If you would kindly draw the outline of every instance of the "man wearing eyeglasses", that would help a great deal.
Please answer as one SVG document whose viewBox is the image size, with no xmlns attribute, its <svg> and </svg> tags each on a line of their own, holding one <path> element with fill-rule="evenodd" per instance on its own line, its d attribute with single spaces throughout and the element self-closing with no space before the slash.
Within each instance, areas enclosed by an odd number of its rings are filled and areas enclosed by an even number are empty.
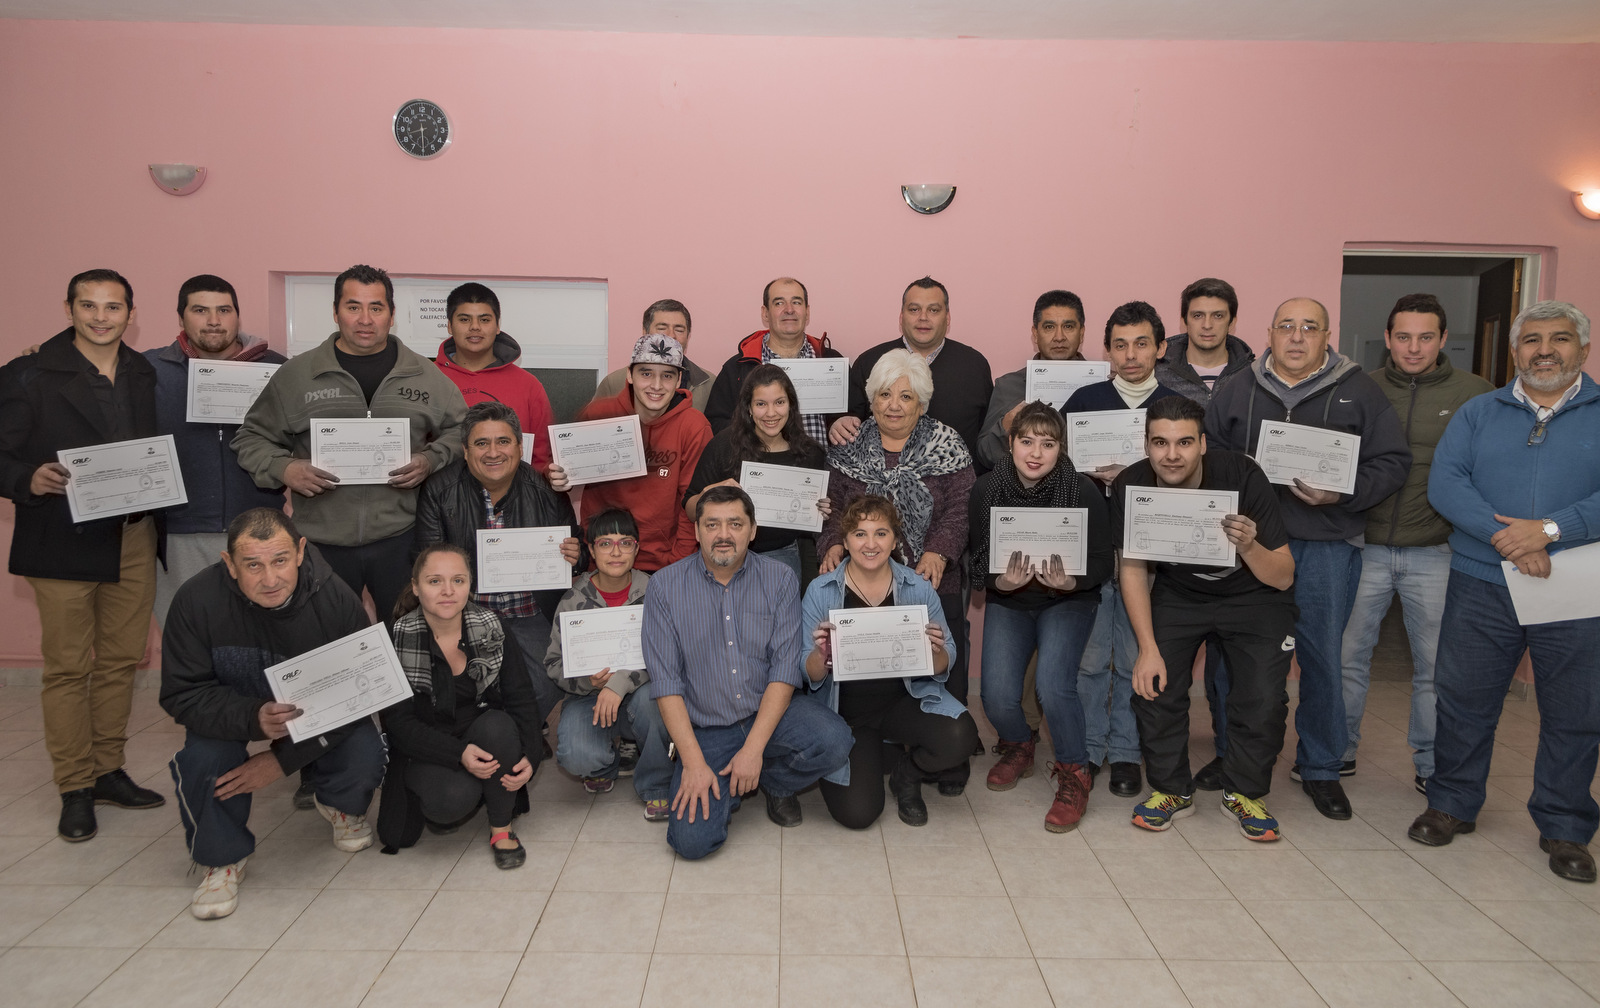
<svg viewBox="0 0 1600 1008">
<path fill-rule="evenodd" d="M 1600 809 L 1590 792 L 1600 744 L 1600 688 L 1595 685 L 1594 660 L 1600 649 L 1600 615 L 1553 614 L 1514 608 L 1510 591 L 1517 579 L 1567 573 L 1580 562 L 1562 551 L 1600 539 L 1600 469 L 1595 448 L 1600 439 L 1600 387 L 1581 371 L 1589 351 L 1589 319 L 1570 303 L 1542 300 L 1518 314 L 1510 332 L 1518 376 L 1512 384 L 1464 404 L 1451 420 L 1435 452 L 1429 482 L 1429 502 L 1454 527 L 1449 542 L 1453 552 L 1438 653 L 1435 769 L 1427 784 L 1428 807 L 1407 832 L 1414 841 L 1436 847 L 1476 828 L 1503 698 L 1524 650 L 1531 655 L 1540 713 L 1539 742 L 1529 808 L 1554 874 L 1571 881 L 1594 883 L 1597 866 L 1587 847 L 1600 823 Z M 1575 599 L 1595 611 L 1592 596 Z"/>
<path fill-rule="evenodd" d="M 1276 487 L 1296 572 L 1294 589 L 1299 611 L 1294 636 L 1282 642 L 1285 650 L 1293 649 L 1300 667 L 1299 699 L 1296 711 L 1297 761 L 1290 778 L 1299 780 L 1319 813 L 1330 819 L 1347 820 L 1354 814 L 1339 779 L 1347 738 L 1341 683 L 1341 643 L 1360 579 L 1365 512 L 1403 486 L 1412 458 L 1394 408 L 1373 379 L 1331 347 L 1327 308 L 1311 298 L 1294 298 L 1278 306 L 1269 333 L 1269 350 L 1251 365 L 1251 374 L 1218 388 L 1207 407 L 1206 436 L 1215 447 L 1255 455 L 1263 422 L 1286 422 L 1360 435 L 1355 490 L 1350 495 L 1313 487 L 1299 479 Z"/>
</svg>

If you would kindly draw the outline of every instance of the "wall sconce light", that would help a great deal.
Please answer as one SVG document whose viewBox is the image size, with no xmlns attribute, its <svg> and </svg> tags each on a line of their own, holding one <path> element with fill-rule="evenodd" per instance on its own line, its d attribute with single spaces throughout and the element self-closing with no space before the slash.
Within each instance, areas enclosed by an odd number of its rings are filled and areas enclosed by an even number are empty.
<svg viewBox="0 0 1600 1008">
<path fill-rule="evenodd" d="M 187 164 L 175 163 L 153 164 L 148 165 L 150 175 L 155 184 L 164 191 L 176 196 L 186 196 L 198 190 L 206 180 L 207 168 Z"/>
<path fill-rule="evenodd" d="M 950 184 L 911 184 L 902 186 L 902 196 L 909 207 L 918 213 L 927 215 L 936 214 L 947 208 L 953 200 L 957 186 Z"/>
<path fill-rule="evenodd" d="M 1589 219 L 1600 220 L 1600 189 L 1593 189 L 1573 193 L 1574 206 L 1580 214 Z"/>
</svg>

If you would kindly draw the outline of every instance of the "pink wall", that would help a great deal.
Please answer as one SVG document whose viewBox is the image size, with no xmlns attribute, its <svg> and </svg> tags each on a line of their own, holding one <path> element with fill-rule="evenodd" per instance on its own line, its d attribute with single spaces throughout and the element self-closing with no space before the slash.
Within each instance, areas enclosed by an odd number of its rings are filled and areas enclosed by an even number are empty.
<svg viewBox="0 0 1600 1008">
<path fill-rule="evenodd" d="M 143 317 L 133 345 L 147 349 L 171 338 L 175 286 L 194 272 L 220 272 L 240 286 L 246 327 L 281 339 L 282 314 L 268 309 L 269 271 L 334 271 L 363 260 L 398 272 L 607 278 L 612 294 L 612 360 L 624 353 L 643 305 L 663 295 L 683 299 L 697 316 L 692 356 L 713 366 L 758 322 L 759 287 L 775 274 L 797 274 L 813 293 L 813 332 L 827 331 L 847 354 L 891 336 L 903 284 L 929 272 L 953 288 L 952 335 L 985 348 L 1000 371 L 1022 358 L 1033 296 L 1066 285 L 1085 296 L 1093 328 L 1116 303 L 1140 297 L 1175 315 L 1177 290 L 1200 274 L 1231 278 L 1243 298 L 1240 332 L 1257 344 L 1275 302 L 1302 293 L 1337 302 L 1341 251 L 1347 241 L 1439 242 L 1553 247 L 1546 290 L 1600 314 L 1600 227 L 1573 212 L 1567 192 L 1600 183 L 1600 46 L 918 41 L 6 21 L 0 25 L 0 128 L 7 237 L 0 251 L 0 354 L 9 354 L 61 328 L 64 280 L 81 268 L 112 264 L 134 281 Z M 387 121 L 404 98 L 435 98 L 458 122 L 457 144 L 435 162 L 415 163 L 393 147 Z M 37 633 L 27 585 L 0 580 L 0 609 L 7 617 L 0 661 L 36 664 Z M 156 191 L 143 166 L 165 160 L 206 164 L 211 178 L 197 195 L 179 199 Z M 961 187 L 953 208 L 934 218 L 915 216 L 898 200 L 900 182 L 952 181 Z"/>
</svg>

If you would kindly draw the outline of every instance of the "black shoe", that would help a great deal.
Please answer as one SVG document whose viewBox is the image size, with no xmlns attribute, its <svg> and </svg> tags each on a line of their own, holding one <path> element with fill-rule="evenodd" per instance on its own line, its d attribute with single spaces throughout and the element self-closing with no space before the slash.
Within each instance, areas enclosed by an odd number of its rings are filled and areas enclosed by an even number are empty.
<svg viewBox="0 0 1600 1008">
<path fill-rule="evenodd" d="M 921 772 L 908 757 L 900 762 L 888 777 L 888 786 L 897 803 L 899 817 L 906 825 L 916 827 L 924 826 L 928 821 L 928 810 L 921 793 Z"/>
<path fill-rule="evenodd" d="M 1223 758 L 1219 756 L 1210 761 L 1193 776 L 1193 784 L 1196 789 L 1207 791 L 1219 791 L 1224 789 L 1223 772 Z"/>
<path fill-rule="evenodd" d="M 1430 807 L 1416 818 L 1408 830 L 1408 837 L 1416 842 L 1431 846 L 1443 846 L 1450 843 L 1455 835 L 1472 833 L 1475 829 L 1475 822 L 1461 820 L 1438 809 Z"/>
<path fill-rule="evenodd" d="M 1356 760 L 1347 760 L 1341 762 L 1339 773 L 1340 778 L 1355 776 L 1356 772 Z M 1296 763 L 1291 768 L 1289 774 L 1291 780 L 1296 782 L 1303 783 L 1300 765 Z"/>
<path fill-rule="evenodd" d="M 498 869 L 507 870 L 519 867 L 526 862 L 526 850 L 515 833 L 508 830 L 503 834 L 503 838 L 518 842 L 515 848 L 503 849 L 495 845 L 495 839 L 502 837 L 502 833 L 495 833 L 491 838 L 491 848 L 494 864 Z"/>
<path fill-rule="evenodd" d="M 957 766 L 935 774 L 923 774 L 920 782 L 936 784 L 939 795 L 947 797 L 958 797 L 964 794 L 965 788 L 970 777 L 971 767 L 970 762 L 965 761 Z"/>
<path fill-rule="evenodd" d="M 1349 801 L 1339 781 L 1309 780 L 1302 782 L 1302 787 L 1306 794 L 1310 796 L 1317 811 L 1326 818 L 1337 820 L 1348 820 L 1352 818 L 1353 812 Z"/>
<path fill-rule="evenodd" d="M 1594 883 L 1597 877 L 1596 864 L 1586 845 L 1574 842 L 1540 837 L 1540 848 L 1549 854 L 1549 868 L 1559 877 L 1580 883 Z"/>
<path fill-rule="evenodd" d="M 766 796 L 767 815 L 771 821 L 782 827 L 795 827 L 802 823 L 802 810 L 797 795 L 776 796 L 763 792 Z"/>
<path fill-rule="evenodd" d="M 1111 762 L 1110 767 L 1109 791 L 1114 795 L 1122 797 L 1133 797 L 1141 794 L 1142 786 L 1140 763 L 1135 762 Z"/>
<path fill-rule="evenodd" d="M 309 810 L 315 808 L 315 793 L 312 785 L 303 777 L 293 796 L 292 803 L 294 808 L 302 810 Z"/>
<path fill-rule="evenodd" d="M 106 804 L 128 809 L 143 809 L 159 807 L 165 804 L 164 796 L 154 791 L 140 787 L 134 783 L 124 770 L 118 769 L 102 775 L 97 779 L 92 789 L 95 804 Z"/>
<path fill-rule="evenodd" d="M 637 741 L 619 740 L 617 747 L 618 761 L 618 777 L 631 777 L 635 772 L 639 758 L 639 747 Z"/>
<path fill-rule="evenodd" d="M 94 808 L 94 788 L 78 789 L 61 794 L 62 810 L 58 825 L 58 833 L 66 841 L 75 843 L 88 840 L 98 834 Z"/>
<path fill-rule="evenodd" d="M 1416 791 L 1425 797 L 1427 793 L 1426 786 L 1428 778 L 1419 774 L 1414 777 L 1414 786 Z"/>
<path fill-rule="evenodd" d="M 1086 790 L 1092 792 L 1095 781 L 1102 769 L 1101 763 L 1090 763 L 1086 764 L 1089 780 L 1089 784 Z"/>
</svg>

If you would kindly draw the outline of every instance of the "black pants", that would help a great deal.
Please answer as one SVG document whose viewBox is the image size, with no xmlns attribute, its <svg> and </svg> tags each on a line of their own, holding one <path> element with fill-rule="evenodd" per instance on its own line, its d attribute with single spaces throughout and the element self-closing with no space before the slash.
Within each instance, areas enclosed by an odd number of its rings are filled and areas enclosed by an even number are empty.
<svg viewBox="0 0 1600 1008">
<path fill-rule="evenodd" d="M 823 780 L 819 787 L 832 818 L 851 829 L 865 829 L 878 819 L 885 805 L 884 774 L 893 767 L 886 762 L 886 748 L 890 759 L 897 758 L 897 748 L 883 744 L 887 740 L 907 746 L 909 759 L 926 774 L 936 774 L 959 765 L 965 766 L 979 736 L 972 715 L 965 711 L 957 718 L 921 711 L 918 699 L 906 693 L 888 704 L 846 719 L 856 739 L 849 756 L 850 785 L 842 786 Z"/>
<path fill-rule="evenodd" d="M 393 609 L 401 592 L 410 579 L 412 534 L 410 530 L 399 535 L 358 546 L 315 544 L 331 568 L 360 597 L 364 588 L 371 593 L 379 619 L 392 626 L 394 618 Z"/>
<path fill-rule="evenodd" d="M 406 765 L 406 785 L 419 800 L 425 818 L 438 823 L 455 822 L 473 813 L 480 801 L 486 806 L 491 827 L 509 825 L 514 814 L 515 792 L 507 790 L 500 782 L 501 775 L 509 773 L 524 754 L 523 743 L 509 714 L 498 710 L 485 710 L 468 728 L 461 738 L 490 753 L 501 766 L 488 780 L 476 778 L 458 763 L 452 767 L 413 759 Z"/>
<path fill-rule="evenodd" d="M 1188 751 L 1190 691 L 1193 664 L 1201 644 L 1214 634 L 1229 672 L 1229 687 L 1226 699 L 1228 743 L 1223 765 L 1225 788 L 1253 799 L 1269 793 L 1271 769 L 1283 746 L 1287 713 L 1286 681 L 1292 652 L 1282 646 L 1292 636 L 1298 612 L 1293 603 L 1231 604 L 1225 599 L 1196 602 L 1160 592 L 1152 598 L 1154 631 L 1166 669 L 1166 686 L 1153 702 L 1135 694 L 1132 702 L 1150 787 L 1169 794 L 1192 795 L 1193 781 Z"/>
</svg>

